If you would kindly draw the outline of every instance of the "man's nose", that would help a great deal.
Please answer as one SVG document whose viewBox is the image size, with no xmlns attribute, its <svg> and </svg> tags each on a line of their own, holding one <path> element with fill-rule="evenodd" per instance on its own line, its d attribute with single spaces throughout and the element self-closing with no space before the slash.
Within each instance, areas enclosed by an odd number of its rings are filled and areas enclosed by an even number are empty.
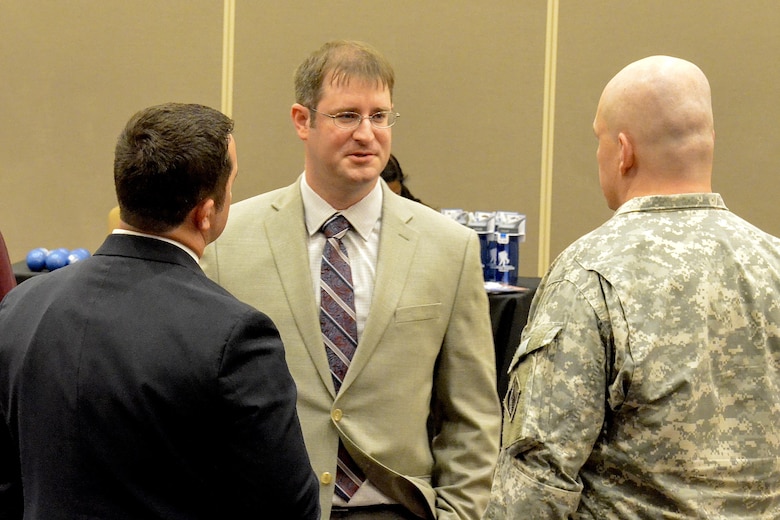
<svg viewBox="0 0 780 520">
<path fill-rule="evenodd" d="M 371 123 L 369 118 L 363 118 L 353 132 L 353 137 L 358 140 L 372 140 L 375 136 L 374 132 L 374 128 Z"/>
</svg>

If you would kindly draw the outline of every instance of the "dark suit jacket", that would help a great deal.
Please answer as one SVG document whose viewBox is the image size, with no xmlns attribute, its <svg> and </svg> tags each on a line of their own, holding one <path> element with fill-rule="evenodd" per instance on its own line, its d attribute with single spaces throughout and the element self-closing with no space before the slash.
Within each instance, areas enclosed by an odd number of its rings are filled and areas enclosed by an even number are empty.
<svg viewBox="0 0 780 520">
<path fill-rule="evenodd" d="M 13 289 L 0 308 L 0 518 L 21 518 L 22 501 L 25 519 L 199 519 L 276 518 L 281 510 L 284 518 L 318 518 L 318 485 L 306 452 L 295 407 L 296 389 L 286 364 L 282 342 L 270 318 L 240 302 L 205 276 L 195 261 L 180 248 L 152 238 L 111 234 L 92 258 L 30 280 Z"/>
</svg>

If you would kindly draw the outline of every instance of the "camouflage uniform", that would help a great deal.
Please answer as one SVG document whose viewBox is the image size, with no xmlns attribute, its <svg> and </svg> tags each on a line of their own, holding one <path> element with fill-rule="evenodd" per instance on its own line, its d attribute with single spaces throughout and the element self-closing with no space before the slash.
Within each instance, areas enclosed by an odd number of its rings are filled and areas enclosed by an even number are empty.
<svg viewBox="0 0 780 520">
<path fill-rule="evenodd" d="M 510 384 L 504 404 L 503 446 L 485 519 L 597 518 L 669 518 L 766 519 L 780 516 L 780 242 L 728 211 L 718 194 L 637 197 L 624 204 L 607 223 L 574 243 L 555 261 L 534 299 L 529 321 L 510 367 Z"/>
</svg>

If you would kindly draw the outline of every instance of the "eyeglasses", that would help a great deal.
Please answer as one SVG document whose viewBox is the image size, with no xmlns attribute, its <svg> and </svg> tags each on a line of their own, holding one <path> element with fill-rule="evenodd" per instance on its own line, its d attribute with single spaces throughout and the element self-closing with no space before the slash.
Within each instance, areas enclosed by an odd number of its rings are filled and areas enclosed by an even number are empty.
<svg viewBox="0 0 780 520">
<path fill-rule="evenodd" d="M 368 119 L 373 127 L 379 129 L 386 129 L 392 127 L 397 121 L 401 114 L 390 111 L 381 111 L 365 116 L 355 112 L 341 112 L 334 114 L 328 114 L 309 107 L 310 110 L 332 119 L 336 126 L 343 129 L 354 129 L 358 128 L 364 119 Z"/>
</svg>

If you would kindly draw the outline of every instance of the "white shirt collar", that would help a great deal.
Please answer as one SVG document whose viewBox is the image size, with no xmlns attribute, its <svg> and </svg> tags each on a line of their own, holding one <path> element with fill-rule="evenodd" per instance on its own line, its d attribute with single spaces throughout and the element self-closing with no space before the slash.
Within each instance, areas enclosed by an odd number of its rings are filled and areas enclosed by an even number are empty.
<svg viewBox="0 0 780 520">
<path fill-rule="evenodd" d="M 377 179 L 375 187 L 363 199 L 346 209 L 339 211 L 335 209 L 312 189 L 307 183 L 302 174 L 300 186 L 304 207 L 305 221 L 309 237 L 319 232 L 323 224 L 335 213 L 340 213 L 347 218 L 355 231 L 360 235 L 363 240 L 368 240 L 377 221 L 381 216 L 383 196 L 381 184 Z"/>
<path fill-rule="evenodd" d="M 193 250 L 181 243 L 167 238 L 156 235 L 121 229 L 114 229 L 111 234 L 120 234 L 138 236 L 155 239 L 175 245 L 186 252 L 199 264 L 199 258 Z"/>
</svg>

